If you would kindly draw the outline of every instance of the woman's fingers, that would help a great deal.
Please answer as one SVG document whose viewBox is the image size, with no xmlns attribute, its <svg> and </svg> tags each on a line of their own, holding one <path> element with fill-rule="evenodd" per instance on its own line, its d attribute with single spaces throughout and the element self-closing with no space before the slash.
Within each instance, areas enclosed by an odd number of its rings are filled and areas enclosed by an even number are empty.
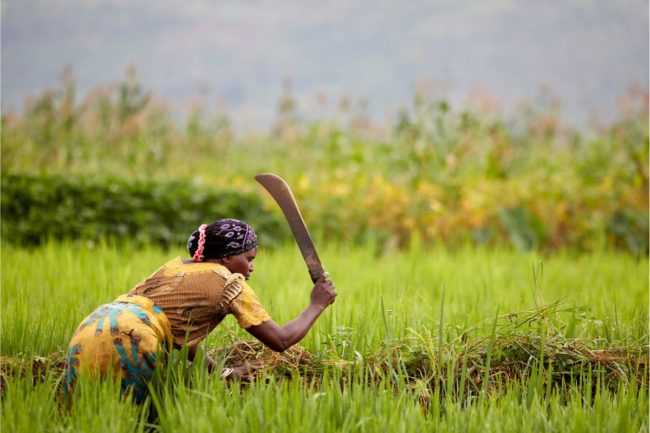
<svg viewBox="0 0 650 433">
<path fill-rule="evenodd" d="M 336 292 L 334 284 L 330 281 L 328 281 L 328 291 L 331 297 L 330 305 L 332 303 L 333 303 L 338 293 Z"/>
<path fill-rule="evenodd" d="M 321 306 L 325 307 L 333 303 L 337 295 L 334 283 L 328 279 L 329 275 L 329 272 L 324 272 L 317 281 L 314 286 L 312 290 L 311 298 L 311 302 L 315 303 Z"/>
</svg>

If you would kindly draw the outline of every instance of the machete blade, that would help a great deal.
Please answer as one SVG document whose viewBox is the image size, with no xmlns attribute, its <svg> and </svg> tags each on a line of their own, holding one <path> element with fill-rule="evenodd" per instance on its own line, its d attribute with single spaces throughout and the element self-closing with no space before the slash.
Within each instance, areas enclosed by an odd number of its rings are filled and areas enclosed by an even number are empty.
<svg viewBox="0 0 650 433">
<path fill-rule="evenodd" d="M 255 176 L 256 181 L 259 183 L 268 191 L 278 204 L 284 215 L 295 238 L 308 269 L 312 282 L 316 282 L 324 272 L 324 270 L 313 242 L 299 209 L 289 185 L 280 177 L 271 173 L 265 173 Z"/>
</svg>

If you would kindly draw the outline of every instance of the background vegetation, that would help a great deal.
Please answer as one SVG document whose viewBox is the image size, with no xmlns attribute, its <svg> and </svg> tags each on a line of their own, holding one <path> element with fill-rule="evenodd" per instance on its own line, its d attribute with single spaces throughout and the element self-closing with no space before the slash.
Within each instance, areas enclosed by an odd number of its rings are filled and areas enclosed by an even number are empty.
<svg viewBox="0 0 650 433">
<path fill-rule="evenodd" d="M 58 174 L 94 179 L 109 190 L 117 177 L 127 182 L 194 182 L 190 195 L 209 197 L 214 191 L 235 190 L 261 195 L 268 211 L 276 209 L 252 179 L 256 173 L 273 171 L 289 181 L 312 228 L 320 238 L 359 242 L 370 240 L 386 249 L 405 246 L 414 240 L 456 246 L 468 243 L 479 245 L 508 244 L 520 248 L 592 250 L 610 246 L 639 254 L 648 254 L 648 116 L 647 93 L 633 92 L 622 99 L 623 117 L 613 125 L 596 127 L 590 134 L 563 127 L 557 100 L 545 93 L 535 105 L 522 106 L 511 118 L 480 110 L 456 111 L 443 100 L 418 94 L 393 125 L 375 125 L 363 115 L 363 110 L 342 100 L 340 110 L 329 119 L 309 119 L 287 91 L 278 105 L 278 118 L 272 129 L 264 133 L 238 133 L 226 113 L 210 114 L 209 108 L 198 105 L 182 120 L 145 89 L 131 70 L 123 81 L 100 87 L 79 98 L 73 79 L 66 74 L 60 86 L 28 101 L 22 113 L 2 113 L 2 157 L 3 189 L 12 189 L 10 174 Z M 116 208 L 139 207 L 128 193 Z M 199 202 L 179 201 L 179 205 L 197 206 Z M 165 207 L 146 203 L 161 214 Z M 74 199 L 90 195 L 78 189 Z M 169 206 L 169 213 L 178 213 L 178 207 Z M 252 211 L 242 215 L 253 218 Z"/>
<path fill-rule="evenodd" d="M 100 179 L 58 175 L 29 175 L 7 174 L 2 177 L 2 234 L 5 239 L 25 245 L 34 245 L 50 239 L 83 239 L 89 241 L 127 239 L 133 242 L 156 243 L 165 247 L 182 245 L 196 228 L 196 221 L 210 221 L 220 218 L 235 217 L 248 221 L 263 234 L 265 245 L 273 245 L 286 238 L 286 224 L 263 209 L 263 203 L 257 194 L 230 189 L 215 190 L 187 181 L 157 183 L 141 180 L 131 181 L 115 178 Z"/>
</svg>

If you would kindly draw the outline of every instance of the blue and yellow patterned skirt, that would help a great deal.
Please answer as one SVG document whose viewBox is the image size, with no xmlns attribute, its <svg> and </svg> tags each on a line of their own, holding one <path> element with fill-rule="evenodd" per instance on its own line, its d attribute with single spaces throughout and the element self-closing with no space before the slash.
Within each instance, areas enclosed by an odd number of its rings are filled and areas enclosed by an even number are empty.
<svg viewBox="0 0 650 433">
<path fill-rule="evenodd" d="M 123 295 L 117 298 L 114 302 L 100 306 L 80 324 L 72 338 L 67 353 L 63 381 L 63 387 L 66 398 L 71 396 L 80 375 L 105 376 L 111 375 L 115 378 L 121 380 L 121 395 L 131 394 L 136 402 L 142 402 L 148 393 L 147 382 L 151 379 L 156 362 L 157 354 L 171 346 L 172 337 L 170 324 L 166 315 L 150 299 L 140 296 Z"/>
</svg>

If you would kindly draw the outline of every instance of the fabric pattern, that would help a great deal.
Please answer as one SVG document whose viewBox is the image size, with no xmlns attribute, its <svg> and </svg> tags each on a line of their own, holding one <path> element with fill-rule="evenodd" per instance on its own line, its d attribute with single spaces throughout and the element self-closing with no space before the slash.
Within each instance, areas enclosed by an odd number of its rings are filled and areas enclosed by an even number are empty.
<svg viewBox="0 0 650 433">
<path fill-rule="evenodd" d="M 200 261 L 205 259 L 216 258 L 222 258 L 240 254 L 258 246 L 257 236 L 251 227 L 246 223 L 242 221 L 234 219 L 222 219 L 209 226 L 205 229 L 203 225 L 196 231 L 190 235 L 187 244 L 187 248 L 191 255 L 192 251 L 199 251 Z M 201 235 L 206 243 L 205 249 L 202 248 Z M 197 245 L 195 250 L 195 242 Z"/>
<path fill-rule="evenodd" d="M 136 402 L 142 402 L 148 391 L 146 383 L 152 376 L 158 353 L 171 343 L 171 326 L 165 315 L 159 307 L 155 306 L 151 300 L 138 296 L 122 295 L 110 304 L 102 305 L 82 321 L 73 336 L 68 348 L 64 370 L 63 387 L 66 398 L 71 396 L 80 374 L 106 375 L 111 371 L 114 378 L 121 380 L 121 394 L 131 393 Z"/>
<path fill-rule="evenodd" d="M 82 321 L 70 341 L 64 371 L 64 394 L 69 397 L 72 393 L 79 376 L 86 373 L 93 375 L 111 376 L 121 380 L 121 394 L 131 393 L 136 402 L 142 402 L 148 393 L 147 382 L 152 378 L 159 351 L 176 346 L 199 344 L 228 314 L 234 314 L 240 326 L 246 328 L 258 325 L 271 318 L 241 274 L 231 272 L 221 264 L 206 262 L 185 262 L 178 256 L 166 264 L 138 285 L 126 295 L 120 296 L 113 302 L 99 307 Z"/>
<path fill-rule="evenodd" d="M 199 343 L 231 312 L 229 305 L 241 295 L 245 287 L 250 291 L 256 302 L 250 300 L 236 311 L 241 315 L 246 315 L 249 308 L 255 312 L 263 311 L 268 320 L 268 316 L 241 274 L 231 272 L 220 264 L 208 262 L 192 262 L 186 263 L 178 256 L 169 262 L 129 292 L 130 294 L 145 296 L 161 307 L 169 319 L 172 328 L 173 342 L 177 347 L 185 344 L 194 345 Z"/>
<path fill-rule="evenodd" d="M 217 230 L 216 235 L 224 238 L 228 240 L 228 242 L 225 246 L 226 251 L 224 257 L 229 256 L 236 255 L 249 250 L 257 246 L 257 236 L 249 225 L 240 221 L 232 219 L 225 219 L 217 225 Z"/>
<path fill-rule="evenodd" d="M 266 321 L 272 319 L 263 307 L 252 289 L 244 281 L 242 293 L 231 302 L 229 310 L 237 319 L 240 327 L 247 329 L 253 326 L 257 326 Z"/>
</svg>

